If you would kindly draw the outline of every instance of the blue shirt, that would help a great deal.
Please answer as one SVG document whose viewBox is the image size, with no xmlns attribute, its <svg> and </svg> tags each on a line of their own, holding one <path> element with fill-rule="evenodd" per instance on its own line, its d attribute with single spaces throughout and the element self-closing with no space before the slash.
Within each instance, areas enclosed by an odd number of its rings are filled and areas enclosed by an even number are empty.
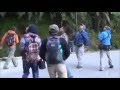
<svg viewBox="0 0 120 90">
<path fill-rule="evenodd" d="M 98 35 L 98 39 L 102 45 L 111 45 L 111 41 L 110 43 L 111 39 L 111 34 L 110 30 L 106 29 L 104 31 L 99 33 Z"/>
</svg>

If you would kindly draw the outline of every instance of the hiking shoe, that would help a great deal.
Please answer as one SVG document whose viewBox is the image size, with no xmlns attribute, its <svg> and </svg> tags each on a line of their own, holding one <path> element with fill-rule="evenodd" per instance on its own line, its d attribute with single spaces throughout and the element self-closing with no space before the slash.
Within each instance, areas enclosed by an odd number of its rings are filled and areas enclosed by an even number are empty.
<svg viewBox="0 0 120 90">
<path fill-rule="evenodd" d="M 10 69 L 7 67 L 3 67 L 3 69 Z"/>
<path fill-rule="evenodd" d="M 16 67 L 19 65 L 17 64 L 15 65 L 13 66 Z"/>
<path fill-rule="evenodd" d="M 19 65 L 14 65 L 14 67 L 17 67 Z"/>
<path fill-rule="evenodd" d="M 13 63 L 15 68 L 16 67 L 18 66 L 18 63 Z"/>
<path fill-rule="evenodd" d="M 109 68 L 113 68 L 113 64 L 112 66 L 111 64 Z"/>
<path fill-rule="evenodd" d="M 103 69 L 98 70 L 101 71 L 103 71 Z"/>
<path fill-rule="evenodd" d="M 103 71 L 104 69 L 105 68 L 100 68 L 99 71 Z"/>
<path fill-rule="evenodd" d="M 78 69 L 82 68 L 82 66 L 78 65 L 77 67 Z"/>
</svg>

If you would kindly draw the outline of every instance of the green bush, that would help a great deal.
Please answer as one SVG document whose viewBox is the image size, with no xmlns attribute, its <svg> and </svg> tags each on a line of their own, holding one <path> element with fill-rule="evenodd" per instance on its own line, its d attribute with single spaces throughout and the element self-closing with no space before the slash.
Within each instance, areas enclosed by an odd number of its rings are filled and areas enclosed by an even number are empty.
<svg viewBox="0 0 120 90">
<path fill-rule="evenodd" d="M 7 18 L 3 18 L 5 19 L 1 19 L 0 22 L 0 39 L 1 39 L 3 35 L 10 27 L 14 25 L 15 26 L 17 27 L 17 33 L 19 37 L 19 40 L 22 34 L 25 30 L 25 27 L 35 22 L 34 20 L 29 21 L 24 19 L 18 19 L 20 20 L 13 18 L 15 19 Z M 120 35 L 119 37 L 120 29 L 119 31 L 120 22 L 118 18 L 116 18 L 111 21 L 112 35 L 112 43 L 113 49 L 120 49 Z M 42 22 L 36 23 L 38 24 L 34 23 L 38 26 L 38 34 L 41 38 L 43 41 L 48 35 L 48 27 L 51 23 L 50 19 L 47 18 L 49 17 L 43 17 Z M 98 50 L 98 45 L 99 43 L 97 39 L 97 34 L 98 36 L 97 29 L 95 33 L 95 30 L 91 30 L 89 29 L 90 27 L 91 26 L 87 25 L 88 30 L 87 30 L 89 34 L 90 38 L 90 50 Z M 3 48 L 3 50 L 0 50 L 0 57 L 8 56 L 7 55 L 7 49 L 5 45 Z M 74 32 L 76 27 L 75 25 L 75 21 L 73 24 L 73 20 L 72 20 L 69 18 L 67 18 L 70 23 L 71 27 L 72 26 Z M 15 55 L 16 56 L 20 56 L 19 45 L 18 43 L 17 48 Z"/>
<path fill-rule="evenodd" d="M 90 50 L 98 50 L 98 46 L 97 33 L 96 34 L 93 30 L 89 30 L 88 32 L 90 39 Z"/>
<path fill-rule="evenodd" d="M 114 49 L 120 49 L 120 36 L 117 34 L 113 34 L 112 36 L 112 40 L 111 40 L 113 48 Z"/>
</svg>

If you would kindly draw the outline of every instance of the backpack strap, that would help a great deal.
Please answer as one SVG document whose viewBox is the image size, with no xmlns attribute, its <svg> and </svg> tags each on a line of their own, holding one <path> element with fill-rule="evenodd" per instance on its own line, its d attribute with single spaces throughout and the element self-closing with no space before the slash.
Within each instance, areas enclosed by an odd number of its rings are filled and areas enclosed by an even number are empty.
<svg viewBox="0 0 120 90">
<path fill-rule="evenodd" d="M 6 36 L 10 35 L 8 34 L 13 34 L 15 37 L 16 33 L 10 33 L 6 32 Z"/>
</svg>

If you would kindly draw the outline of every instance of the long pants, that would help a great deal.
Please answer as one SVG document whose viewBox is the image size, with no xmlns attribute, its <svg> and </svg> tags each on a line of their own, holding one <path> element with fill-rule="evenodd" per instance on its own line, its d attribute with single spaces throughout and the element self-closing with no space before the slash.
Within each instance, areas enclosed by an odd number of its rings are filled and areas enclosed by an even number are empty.
<svg viewBox="0 0 120 90">
<path fill-rule="evenodd" d="M 67 73 L 67 77 L 70 78 L 73 76 L 71 72 L 69 67 L 66 65 Z"/>
<path fill-rule="evenodd" d="M 104 60 L 104 53 L 106 53 L 108 60 L 108 64 L 111 65 L 112 65 L 112 61 L 110 56 L 110 52 L 109 51 L 101 50 L 100 51 L 100 68 L 103 69 L 104 69 L 105 65 Z"/>
<path fill-rule="evenodd" d="M 4 68 L 8 68 L 8 66 L 11 60 L 12 60 L 13 65 L 16 67 L 17 65 L 17 63 L 15 59 L 14 54 L 16 50 L 15 48 L 10 48 L 12 47 L 8 48 L 8 52 L 6 53 L 8 53 L 8 57 L 6 61 L 5 60 Z"/>
<path fill-rule="evenodd" d="M 73 41 L 69 41 L 68 43 L 70 50 L 70 52 L 75 52 L 75 48 L 74 43 Z"/>
<path fill-rule="evenodd" d="M 48 65 L 48 71 L 50 78 L 58 78 L 56 77 L 61 78 L 67 78 L 67 74 L 66 65 L 64 64 L 54 64 L 52 65 Z"/>
<path fill-rule="evenodd" d="M 84 46 L 79 47 L 75 46 L 75 51 L 78 61 L 78 65 L 82 66 L 83 65 L 82 61 L 84 53 Z"/>
<path fill-rule="evenodd" d="M 28 77 L 30 72 L 29 71 L 30 68 L 32 68 L 32 72 L 33 78 L 39 78 L 39 72 L 38 67 L 38 63 L 31 63 L 24 60 L 23 61 L 23 73 L 24 73 L 22 77 L 23 78 L 27 78 Z"/>
</svg>

